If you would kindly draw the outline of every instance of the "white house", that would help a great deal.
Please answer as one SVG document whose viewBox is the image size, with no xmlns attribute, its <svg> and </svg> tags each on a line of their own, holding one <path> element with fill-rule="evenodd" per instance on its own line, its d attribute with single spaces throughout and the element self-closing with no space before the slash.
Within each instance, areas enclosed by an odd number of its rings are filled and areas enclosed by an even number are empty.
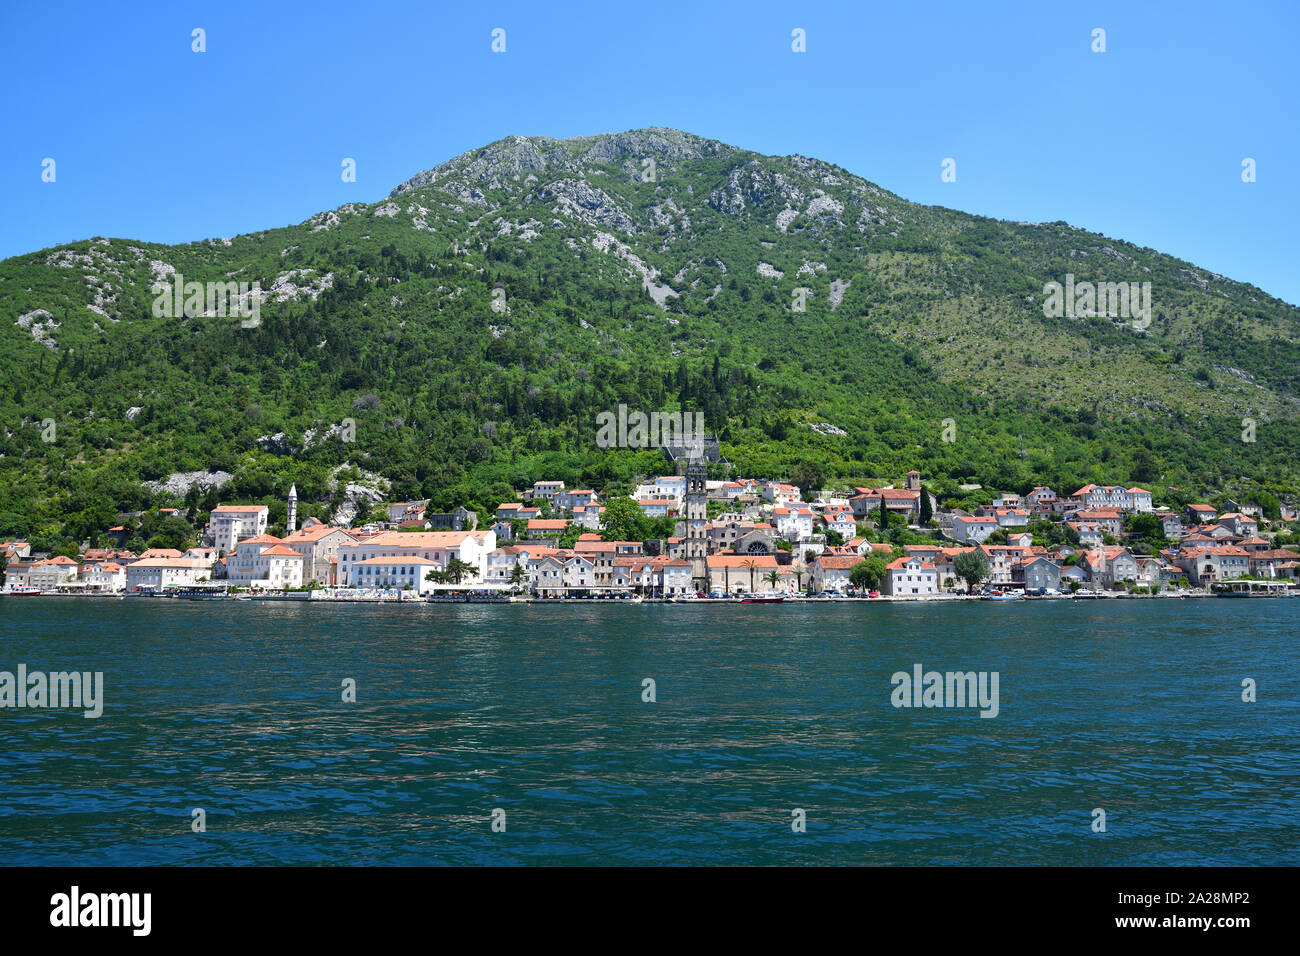
<svg viewBox="0 0 1300 956">
<path fill-rule="evenodd" d="M 186 587 L 211 578 L 212 566 L 200 558 L 146 558 L 134 562 L 125 567 L 125 587 L 128 592 L 133 592 L 141 587 L 150 587 L 156 590 L 172 587 Z"/>
<path fill-rule="evenodd" d="M 823 553 L 816 557 L 810 567 L 813 589 L 817 591 L 844 590 L 850 585 L 850 570 L 864 559 L 857 555 L 832 555 Z"/>
<path fill-rule="evenodd" d="M 524 496 L 530 500 L 535 502 L 544 500 L 549 502 L 557 493 L 562 492 L 565 486 L 563 481 L 547 481 L 536 481 L 533 486 Z"/>
<path fill-rule="evenodd" d="M 435 560 L 407 555 L 370 558 L 350 563 L 350 588 L 411 590 L 424 595 L 435 589 L 435 582 L 427 580 L 427 574 L 432 570 L 442 570 L 441 565 Z"/>
<path fill-rule="evenodd" d="M 1115 509 L 1128 512 L 1148 512 L 1153 510 L 1153 497 L 1151 492 L 1137 487 L 1132 487 L 1095 485 L 1090 483 L 1080 488 L 1070 497 L 1079 508 L 1094 509 Z"/>
<path fill-rule="evenodd" d="M 660 556 L 627 556 L 615 558 L 614 585 L 645 593 L 668 596 L 685 594 L 692 591 L 692 566 L 688 561 Z"/>
<path fill-rule="evenodd" d="M 1242 537 L 1250 537 L 1256 535 L 1258 530 L 1258 522 L 1253 518 L 1238 512 L 1230 512 L 1221 516 L 1218 521 L 1219 526 L 1228 530 L 1233 536 Z"/>
<path fill-rule="evenodd" d="M 482 582 L 487 569 L 487 555 L 496 548 L 496 535 L 491 529 L 468 531 L 401 532 L 386 532 L 353 542 L 341 544 L 338 549 L 338 575 L 342 586 L 358 587 L 351 569 L 361 562 L 378 557 L 405 558 L 421 558 L 435 562 L 438 567 L 445 569 L 451 560 L 456 559 L 472 565 L 476 570 L 460 582 L 471 585 Z M 373 577 L 373 573 L 367 572 L 367 578 Z"/>
<path fill-rule="evenodd" d="M 1012 582 L 1023 584 L 1026 590 L 1049 589 L 1059 589 L 1061 584 L 1061 571 L 1058 565 L 1043 555 L 1031 555 L 1020 560 L 1012 569 Z"/>
<path fill-rule="evenodd" d="M 1083 522 L 1071 521 L 1066 524 L 1078 534 L 1080 545 L 1087 547 L 1093 547 L 1102 546 L 1104 539 L 1104 529 L 1098 524 L 1094 522 Z"/>
<path fill-rule="evenodd" d="M 88 591 L 115 592 L 124 590 L 126 586 L 126 576 L 125 567 L 114 562 L 105 562 L 98 564 L 83 566 L 80 577 Z"/>
<path fill-rule="evenodd" d="M 896 560 L 887 565 L 888 573 L 885 582 L 885 593 L 894 596 L 921 596 L 938 594 L 938 578 L 935 566 L 915 556 L 907 556 Z"/>
<path fill-rule="evenodd" d="M 406 521 L 419 520 L 424 519 L 429 500 L 412 501 L 392 502 L 385 505 L 389 522 L 396 524 Z"/>
<path fill-rule="evenodd" d="M 304 555 L 282 544 L 264 550 L 259 557 L 266 569 L 265 581 L 269 588 L 301 588 L 304 583 Z"/>
<path fill-rule="evenodd" d="M 778 537 L 795 543 L 811 539 L 813 532 L 814 515 L 811 509 L 805 506 L 779 506 L 774 509 L 773 518 Z"/>
<path fill-rule="evenodd" d="M 1036 486 L 1026 497 L 1025 502 L 1029 509 L 1040 514 L 1052 512 L 1058 499 L 1056 492 L 1047 486 Z"/>
<path fill-rule="evenodd" d="M 835 531 L 841 535 L 845 541 L 854 537 L 856 533 L 856 523 L 852 512 L 847 510 L 829 510 L 824 517 L 827 529 Z"/>
<path fill-rule="evenodd" d="M 656 559 L 660 577 L 659 589 L 664 596 L 684 595 L 695 591 L 692 582 L 692 566 L 690 562 L 682 559 Z"/>
<path fill-rule="evenodd" d="M 1138 570 L 1136 557 L 1125 548 L 1112 546 L 1092 549 L 1084 553 L 1079 562 L 1079 566 L 1088 573 L 1090 581 L 1095 588 L 1122 589 L 1127 581 L 1137 582 Z"/>
<path fill-rule="evenodd" d="M 262 535 L 236 543 L 235 554 L 226 557 L 227 581 L 233 584 L 247 584 L 264 588 L 277 589 L 302 587 L 304 583 L 304 570 L 305 558 L 303 554 L 285 545 L 281 539 L 268 535 Z"/>
<path fill-rule="evenodd" d="M 978 544 L 983 542 L 998 529 L 998 519 L 994 516 L 958 516 L 953 519 L 953 536 L 956 541 L 965 544 Z"/>
<path fill-rule="evenodd" d="M 1015 529 L 1026 528 L 1028 524 L 1028 512 L 1020 508 L 997 508 L 994 514 L 998 527 L 1004 529 Z"/>
<path fill-rule="evenodd" d="M 77 576 L 78 564 L 75 560 L 65 556 L 59 556 L 38 561 L 31 565 L 28 574 L 28 582 L 31 586 L 44 590 L 52 590 L 59 584 L 72 580 Z"/>
<path fill-rule="evenodd" d="M 355 542 L 355 538 L 342 529 L 316 522 L 312 522 L 285 537 L 282 544 L 303 555 L 302 575 L 304 584 L 316 581 L 323 585 L 332 586 L 337 584 L 337 564 L 338 550 L 342 545 Z"/>
<path fill-rule="evenodd" d="M 233 550 L 238 541 L 264 534 L 266 530 L 268 517 L 268 508 L 264 505 L 220 505 L 210 513 L 209 530 L 214 547 L 221 551 L 226 552 Z"/>
<path fill-rule="evenodd" d="M 1237 579 L 1250 573 L 1250 551 L 1231 545 L 1208 548 L 1186 548 L 1180 551 L 1172 562 L 1186 572 L 1189 580 L 1194 586 L 1205 587 L 1214 582 Z"/>
<path fill-rule="evenodd" d="M 1151 492 L 1138 487 L 1126 488 L 1126 510 L 1142 513 L 1154 511 L 1153 496 Z"/>
<path fill-rule="evenodd" d="M 576 507 L 594 505 L 597 501 L 597 495 L 593 489 L 574 489 L 572 490 L 563 490 L 555 494 L 552 499 L 552 507 L 560 511 L 572 513 Z"/>
<path fill-rule="evenodd" d="M 570 589 L 591 589 L 596 585 L 594 562 L 586 556 L 574 554 L 566 559 L 564 563 L 564 585 Z"/>
<path fill-rule="evenodd" d="M 801 500 L 801 493 L 796 486 L 786 483 L 771 481 L 764 486 L 763 493 L 764 498 L 777 506 L 785 506 Z"/>
<path fill-rule="evenodd" d="M 501 586 L 511 585 L 515 566 L 523 569 L 524 575 L 519 584 L 523 586 L 529 584 L 529 562 L 535 549 L 527 546 L 515 546 L 511 545 L 495 549 L 486 556 L 485 563 L 484 583 Z"/>
<path fill-rule="evenodd" d="M 531 562 L 531 584 L 538 594 L 545 596 L 549 595 L 554 596 L 565 592 L 567 586 L 565 582 L 565 561 L 563 557 L 552 553 L 543 555 Z"/>
</svg>

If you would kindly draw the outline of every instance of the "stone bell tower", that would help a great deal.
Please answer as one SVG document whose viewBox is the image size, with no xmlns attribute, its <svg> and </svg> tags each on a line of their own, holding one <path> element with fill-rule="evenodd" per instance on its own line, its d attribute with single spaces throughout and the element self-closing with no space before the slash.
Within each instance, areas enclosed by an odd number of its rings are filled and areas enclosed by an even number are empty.
<svg viewBox="0 0 1300 956">
<path fill-rule="evenodd" d="M 287 504 L 286 535 L 291 534 L 296 530 L 296 515 L 297 501 L 296 484 L 292 485 L 288 495 Z"/>
<path fill-rule="evenodd" d="M 707 517 L 706 466 L 703 461 L 691 460 L 686 467 L 686 495 L 685 499 L 686 537 L 686 559 L 691 563 L 693 585 L 697 591 L 709 591 L 709 577 L 707 563 Z"/>
</svg>

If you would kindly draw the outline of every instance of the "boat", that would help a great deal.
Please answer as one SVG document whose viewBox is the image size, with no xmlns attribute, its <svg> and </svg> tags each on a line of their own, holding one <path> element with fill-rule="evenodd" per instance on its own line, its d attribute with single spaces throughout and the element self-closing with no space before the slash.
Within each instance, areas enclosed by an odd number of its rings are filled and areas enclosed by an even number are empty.
<svg viewBox="0 0 1300 956">
<path fill-rule="evenodd" d="M 785 596 L 765 597 L 750 596 L 741 599 L 741 604 L 757 604 L 780 603 L 784 602 Z"/>
<path fill-rule="evenodd" d="M 1023 595 L 1016 592 L 993 592 L 983 596 L 984 600 L 997 601 L 1012 601 L 1021 599 Z"/>
<path fill-rule="evenodd" d="M 210 587 L 193 586 L 188 588 L 183 588 L 177 592 L 176 597 L 189 600 L 204 600 L 227 599 L 228 595 L 226 586 Z"/>
<path fill-rule="evenodd" d="M 1213 596 L 1223 598 L 1258 598 L 1274 596 L 1285 596 L 1289 583 L 1283 580 L 1272 580 L 1268 581 L 1248 579 L 1223 582 L 1215 582 L 1211 588 Z"/>
<path fill-rule="evenodd" d="M 11 589 L 0 593 L 6 594 L 10 596 L 41 596 L 41 589 L 28 585 L 16 585 Z"/>
</svg>

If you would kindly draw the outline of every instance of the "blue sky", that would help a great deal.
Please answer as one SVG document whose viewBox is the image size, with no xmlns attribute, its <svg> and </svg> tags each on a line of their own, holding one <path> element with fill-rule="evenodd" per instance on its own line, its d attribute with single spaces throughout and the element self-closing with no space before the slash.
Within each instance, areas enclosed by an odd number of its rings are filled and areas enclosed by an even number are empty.
<svg viewBox="0 0 1300 956">
<path fill-rule="evenodd" d="M 510 134 L 570 136 L 651 126 L 673 126 L 766 154 L 800 153 L 833 162 L 911 200 L 1012 220 L 1061 221 L 1167 252 L 1300 304 L 1296 232 L 1300 217 L 1300 61 L 1291 48 L 1300 29 L 1300 3 L 1033 3 L 592 3 L 249 3 L 7 4 L 0 14 L 0 66 L 7 93 L 0 149 L 0 258 L 96 235 L 175 243 L 287 225 L 348 201 L 374 202 L 418 170 Z M 1257 162 L 1257 182 L 1242 183 L 1240 164 L 1248 156 Z M 357 183 L 341 182 L 342 158 L 357 160 Z M 941 161 L 956 159 L 957 182 L 940 182 Z M 491 52 L 491 30 L 506 29 L 506 53 Z M 206 30 L 207 53 L 190 51 L 194 27 Z M 806 54 L 790 51 L 794 28 L 806 31 Z M 1106 53 L 1092 53 L 1092 30 L 1106 30 Z M 40 181 L 45 157 L 57 161 L 55 183 Z"/>
</svg>

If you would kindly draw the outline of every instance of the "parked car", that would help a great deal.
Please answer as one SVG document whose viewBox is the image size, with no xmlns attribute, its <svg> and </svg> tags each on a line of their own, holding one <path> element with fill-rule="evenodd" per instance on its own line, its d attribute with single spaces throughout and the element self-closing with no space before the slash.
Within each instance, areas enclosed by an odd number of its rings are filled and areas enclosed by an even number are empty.
<svg viewBox="0 0 1300 956">
<path fill-rule="evenodd" d="M 868 592 L 867 597 L 870 598 L 879 598 L 880 596 L 878 591 L 873 590 Z"/>
</svg>

